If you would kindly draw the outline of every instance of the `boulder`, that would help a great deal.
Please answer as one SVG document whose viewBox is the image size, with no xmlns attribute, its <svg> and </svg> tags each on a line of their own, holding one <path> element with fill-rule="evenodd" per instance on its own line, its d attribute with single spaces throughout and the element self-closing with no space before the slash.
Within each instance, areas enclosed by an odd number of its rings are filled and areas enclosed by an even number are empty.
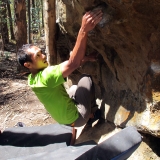
<svg viewBox="0 0 160 160">
<path fill-rule="evenodd" d="M 64 59 L 68 57 L 74 46 L 81 23 L 82 16 L 85 12 L 90 10 L 101 9 L 103 13 L 103 20 L 88 34 L 88 38 L 86 55 L 95 53 L 98 54 L 96 62 L 87 62 L 71 75 L 69 78 L 73 84 L 77 83 L 80 73 L 85 72 L 92 75 L 95 84 L 97 101 L 100 108 L 103 112 L 102 117 L 107 120 L 113 122 L 118 126 L 123 127 L 130 126 L 134 126 L 139 130 L 157 137 L 160 137 L 160 52 L 160 0 L 135 0 L 137 1 L 129 0 L 90 0 L 86 1 L 82 0 L 74 0 L 70 1 L 64 0 L 59 0 L 57 3 L 57 22 L 60 28 L 61 35 L 58 40 L 59 42 L 61 36 L 65 42 L 58 45 L 58 51 L 61 59 Z"/>
</svg>

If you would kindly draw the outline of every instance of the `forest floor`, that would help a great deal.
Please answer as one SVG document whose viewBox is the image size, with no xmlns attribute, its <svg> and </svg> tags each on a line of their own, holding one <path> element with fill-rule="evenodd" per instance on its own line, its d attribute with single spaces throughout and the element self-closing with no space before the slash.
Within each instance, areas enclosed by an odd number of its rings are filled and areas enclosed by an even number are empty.
<svg viewBox="0 0 160 160">
<path fill-rule="evenodd" d="M 22 122 L 26 126 L 39 126 L 56 123 L 44 108 L 27 84 L 27 76 L 26 72 L 19 73 L 17 70 L 18 62 L 17 64 L 16 54 L 13 52 L 9 52 L 1 53 L 0 51 L 0 110 L 0 130 L 4 131 L 3 130 L 10 127 L 16 127 L 18 122 Z M 99 121 L 94 127 L 86 127 L 77 140 L 76 143 L 78 143 L 89 140 L 93 140 L 98 143 L 99 143 L 106 139 L 122 129 L 116 127 L 110 122 Z M 159 139 L 156 138 L 149 135 L 142 134 L 143 141 L 139 147 L 132 155 L 128 160 L 160 160 L 160 154 L 159 150 L 160 146 Z"/>
</svg>

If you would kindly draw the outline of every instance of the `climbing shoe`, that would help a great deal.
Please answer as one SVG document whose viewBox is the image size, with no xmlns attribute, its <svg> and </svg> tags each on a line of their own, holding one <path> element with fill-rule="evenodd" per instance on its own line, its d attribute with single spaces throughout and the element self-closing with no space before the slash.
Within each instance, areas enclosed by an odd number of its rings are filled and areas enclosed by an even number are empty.
<svg viewBox="0 0 160 160">
<path fill-rule="evenodd" d="M 25 124 L 23 122 L 19 122 L 14 126 L 19 127 L 25 127 Z"/>
<path fill-rule="evenodd" d="M 99 109 L 97 109 L 93 114 L 94 117 L 89 119 L 87 123 L 88 125 L 92 125 L 92 123 L 101 118 L 101 110 Z"/>
</svg>

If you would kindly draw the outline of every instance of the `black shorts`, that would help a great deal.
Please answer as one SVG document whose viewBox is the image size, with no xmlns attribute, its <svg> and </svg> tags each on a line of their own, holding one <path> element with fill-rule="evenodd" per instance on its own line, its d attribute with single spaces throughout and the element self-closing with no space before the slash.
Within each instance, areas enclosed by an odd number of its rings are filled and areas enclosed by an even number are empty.
<svg viewBox="0 0 160 160">
<path fill-rule="evenodd" d="M 78 119 L 74 122 L 74 126 L 77 127 L 83 126 L 89 119 L 90 113 L 91 115 L 91 108 L 94 104 L 95 106 L 95 96 L 94 87 L 91 76 L 84 74 L 80 79 L 77 85 L 75 85 L 71 86 L 68 92 L 70 98 L 74 99 L 76 105 L 79 113 L 79 115 Z"/>
</svg>

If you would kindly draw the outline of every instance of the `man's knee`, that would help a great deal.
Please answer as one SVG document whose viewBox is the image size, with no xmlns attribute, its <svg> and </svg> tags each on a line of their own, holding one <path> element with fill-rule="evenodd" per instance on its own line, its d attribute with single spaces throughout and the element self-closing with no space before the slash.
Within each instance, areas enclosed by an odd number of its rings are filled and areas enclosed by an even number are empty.
<svg viewBox="0 0 160 160">
<path fill-rule="evenodd" d="M 82 74 L 78 83 L 79 83 L 83 82 L 81 83 L 91 84 L 92 86 L 93 83 L 91 75 L 86 74 Z"/>
<path fill-rule="evenodd" d="M 86 77 L 90 78 L 92 81 L 92 76 L 88 74 L 82 74 L 80 77 L 80 79 Z"/>
<path fill-rule="evenodd" d="M 75 93 L 77 89 L 77 85 L 72 85 L 67 92 L 68 93 L 70 98 L 71 98 L 76 95 L 75 94 Z"/>
</svg>

